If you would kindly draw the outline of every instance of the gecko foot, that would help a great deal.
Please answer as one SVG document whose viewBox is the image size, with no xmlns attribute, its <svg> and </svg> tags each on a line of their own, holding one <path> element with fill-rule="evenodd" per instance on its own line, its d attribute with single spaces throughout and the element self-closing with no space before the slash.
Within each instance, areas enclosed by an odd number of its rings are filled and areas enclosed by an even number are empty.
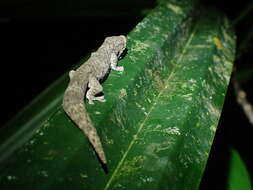
<svg viewBox="0 0 253 190">
<path fill-rule="evenodd" d="M 106 102 L 105 98 L 103 97 L 105 96 L 98 96 L 100 97 L 95 97 L 94 100 L 96 100 L 100 102 Z"/>
<path fill-rule="evenodd" d="M 88 100 L 89 105 L 90 104 L 94 104 L 93 100 L 89 99 Z"/>
<path fill-rule="evenodd" d="M 101 96 L 97 97 L 94 97 L 90 98 L 89 96 L 88 101 L 89 104 L 94 104 L 94 100 L 101 102 L 106 102 L 105 98 L 103 97 L 105 96 Z"/>
<path fill-rule="evenodd" d="M 124 67 L 122 66 L 118 66 L 116 67 L 112 67 L 113 70 L 121 72 L 124 71 Z"/>
</svg>

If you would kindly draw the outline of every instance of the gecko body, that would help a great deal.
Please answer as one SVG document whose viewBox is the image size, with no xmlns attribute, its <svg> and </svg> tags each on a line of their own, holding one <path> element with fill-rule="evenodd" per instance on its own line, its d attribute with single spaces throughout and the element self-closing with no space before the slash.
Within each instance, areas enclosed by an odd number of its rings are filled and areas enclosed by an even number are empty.
<svg viewBox="0 0 253 190">
<path fill-rule="evenodd" d="M 63 102 L 63 106 L 64 110 L 67 114 L 72 120 L 83 132 L 88 138 L 102 162 L 105 164 L 107 163 L 106 157 L 102 147 L 102 145 L 96 129 L 93 125 L 88 113 L 85 108 L 83 100 L 86 94 L 89 104 L 93 104 L 93 101 L 96 100 L 101 102 L 105 102 L 104 96 L 95 96 L 104 90 L 103 89 L 99 82 L 111 69 L 118 71 L 123 71 L 124 68 L 117 66 L 117 62 L 119 57 L 126 47 L 126 42 L 127 40 L 125 36 L 121 35 L 119 36 L 107 37 L 103 43 L 96 52 L 92 53 L 89 59 L 76 70 L 74 72 L 73 70 L 69 72 L 70 81 L 68 86 L 64 93 Z"/>
</svg>

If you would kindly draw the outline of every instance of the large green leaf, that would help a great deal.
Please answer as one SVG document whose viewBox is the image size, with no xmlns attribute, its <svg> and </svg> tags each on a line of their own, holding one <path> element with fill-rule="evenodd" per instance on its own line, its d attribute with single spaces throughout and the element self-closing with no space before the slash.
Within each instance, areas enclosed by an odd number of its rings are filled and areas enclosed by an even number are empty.
<svg viewBox="0 0 253 190">
<path fill-rule="evenodd" d="M 100 164 L 92 148 L 78 128 L 67 117 L 59 103 L 55 104 L 41 119 L 39 125 L 32 125 L 28 122 L 18 127 L 31 130 L 38 129 L 28 141 L 26 135 L 20 136 L 13 142 L 14 130 L 0 147 L 0 152 L 2 156 L 7 152 L 9 157 L 2 162 L 0 172 L 1 189 L 20 189 L 21 184 L 23 188 L 46 189 L 102 189 L 106 190 L 121 189 L 197 189 L 208 157 L 220 115 L 231 73 L 234 56 L 235 40 L 226 18 L 216 11 L 207 9 L 201 12 L 197 11 L 196 1 L 184 0 L 179 2 L 171 0 L 172 1 L 164 1 L 149 14 L 128 36 L 128 53 L 120 63 L 126 67 L 124 73 L 112 72 L 103 85 L 107 102 L 86 106 L 101 138 L 108 161 L 107 169 Z M 55 101 L 60 99 L 65 88 L 61 88 L 62 92 L 55 96 Z M 61 84 L 66 84 L 66 77 Z M 25 114 L 33 111 L 28 109 Z M 17 150 L 11 148 L 15 146 Z M 8 147 L 12 151 L 7 151 Z"/>
</svg>

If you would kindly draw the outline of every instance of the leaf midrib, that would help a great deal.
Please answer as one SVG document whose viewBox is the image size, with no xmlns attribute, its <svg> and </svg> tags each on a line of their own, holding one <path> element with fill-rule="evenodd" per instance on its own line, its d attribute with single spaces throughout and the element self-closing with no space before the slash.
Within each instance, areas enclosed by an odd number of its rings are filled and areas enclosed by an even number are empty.
<svg viewBox="0 0 253 190">
<path fill-rule="evenodd" d="M 135 142 L 138 138 L 138 136 L 147 120 L 148 120 L 150 115 L 157 104 L 156 103 L 159 99 L 166 89 L 168 83 L 175 72 L 176 67 L 177 69 L 178 64 L 175 64 L 175 68 L 174 66 L 173 69 L 170 73 L 167 79 L 163 88 L 156 97 L 153 104 L 150 109 L 145 118 L 141 123 L 136 135 L 133 136 L 133 139 L 130 143 L 127 149 L 123 155 L 121 160 L 120 160 L 113 173 L 106 184 L 104 190 L 108 190 L 112 182 L 123 163 L 128 154 Z M 177 63 L 178 63 L 182 60 L 183 56 L 188 48 L 195 34 L 196 29 L 196 25 L 193 30 L 186 43 L 186 44 L 176 62 Z"/>
</svg>

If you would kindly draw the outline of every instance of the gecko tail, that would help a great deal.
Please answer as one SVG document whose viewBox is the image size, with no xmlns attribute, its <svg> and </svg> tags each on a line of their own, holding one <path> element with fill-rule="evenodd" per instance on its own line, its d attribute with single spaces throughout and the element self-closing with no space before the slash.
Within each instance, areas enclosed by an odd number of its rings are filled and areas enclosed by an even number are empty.
<svg viewBox="0 0 253 190">
<path fill-rule="evenodd" d="M 102 162 L 103 164 L 107 164 L 107 160 L 105 154 L 103 150 L 102 144 L 96 129 L 93 125 L 91 120 L 87 112 L 83 103 L 82 101 L 81 103 L 75 104 L 73 104 L 66 106 L 63 105 L 65 111 L 69 116 L 75 123 L 84 133 L 87 137 L 89 141 L 92 145 L 99 158 Z"/>
<path fill-rule="evenodd" d="M 89 141 L 92 145 L 95 150 L 95 151 L 102 162 L 103 164 L 107 164 L 107 162 L 105 154 L 103 150 L 101 142 L 99 137 L 95 128 L 93 126 L 94 130 L 88 135 L 87 136 L 89 140 Z"/>
</svg>

